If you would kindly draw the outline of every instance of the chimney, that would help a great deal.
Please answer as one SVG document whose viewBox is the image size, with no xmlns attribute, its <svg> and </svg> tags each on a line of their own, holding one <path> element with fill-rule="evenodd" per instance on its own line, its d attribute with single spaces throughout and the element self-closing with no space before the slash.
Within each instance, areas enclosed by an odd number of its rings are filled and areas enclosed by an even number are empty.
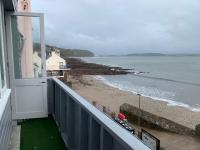
<svg viewBox="0 0 200 150">
<path fill-rule="evenodd" d="M 60 55 L 60 50 L 56 49 L 55 50 L 55 55 L 56 53 L 59 57 Z"/>
<path fill-rule="evenodd" d="M 31 5 L 30 0 L 18 0 L 18 12 L 30 12 L 31 10 Z"/>
</svg>

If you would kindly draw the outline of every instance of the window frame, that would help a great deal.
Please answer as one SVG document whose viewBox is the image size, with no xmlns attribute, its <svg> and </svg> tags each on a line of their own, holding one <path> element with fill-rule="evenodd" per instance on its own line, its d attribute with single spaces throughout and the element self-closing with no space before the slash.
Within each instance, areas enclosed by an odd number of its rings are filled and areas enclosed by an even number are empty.
<svg viewBox="0 0 200 150">
<path fill-rule="evenodd" d="M 1 69 L 2 69 L 0 65 L 0 98 L 2 98 L 7 88 L 7 84 L 6 69 L 5 62 L 6 58 L 4 57 L 6 57 L 5 52 L 5 33 L 4 28 L 5 30 L 4 19 L 4 10 L 3 5 L 1 0 L 0 5 L 0 36 L 1 46 L 0 44 L 1 48 L 2 57 L 3 67 L 3 74 L 4 80 L 4 84 L 2 87 L 2 82 Z"/>
</svg>

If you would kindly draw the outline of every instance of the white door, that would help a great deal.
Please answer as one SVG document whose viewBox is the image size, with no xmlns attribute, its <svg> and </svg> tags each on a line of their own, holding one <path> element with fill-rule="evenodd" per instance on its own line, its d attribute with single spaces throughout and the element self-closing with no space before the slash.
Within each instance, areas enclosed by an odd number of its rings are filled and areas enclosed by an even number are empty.
<svg viewBox="0 0 200 150">
<path fill-rule="evenodd" d="M 33 13 L 16 13 L 12 14 L 7 14 L 6 18 L 7 36 L 8 46 L 9 72 L 10 82 L 10 86 L 12 90 L 11 98 L 12 100 L 12 107 L 13 119 L 23 119 L 36 118 L 47 117 L 48 113 L 47 108 L 47 87 L 46 68 L 45 64 L 46 57 L 44 39 L 44 19 L 43 14 Z"/>
</svg>

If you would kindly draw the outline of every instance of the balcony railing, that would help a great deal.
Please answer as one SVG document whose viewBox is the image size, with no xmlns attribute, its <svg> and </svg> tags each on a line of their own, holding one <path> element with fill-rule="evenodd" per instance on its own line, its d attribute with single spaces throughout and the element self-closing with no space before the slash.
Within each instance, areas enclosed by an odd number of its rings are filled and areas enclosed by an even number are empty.
<svg viewBox="0 0 200 150">
<path fill-rule="evenodd" d="M 59 69 L 69 69 L 68 65 L 59 65 Z"/>
<path fill-rule="evenodd" d="M 149 148 L 142 143 L 139 139 L 131 134 L 120 126 L 115 123 L 114 121 L 97 109 L 86 100 L 71 89 L 61 81 L 56 78 L 52 78 L 48 80 L 48 86 L 49 112 L 52 113 L 61 133 L 63 139 L 65 143 L 69 149 L 78 150 L 130 150 L 134 149 L 139 150 L 148 150 Z"/>
<path fill-rule="evenodd" d="M 10 142 L 11 131 L 12 129 L 12 124 L 11 109 L 10 92 L 12 91 L 8 90 L 5 93 L 4 97 L 2 100 L 0 96 L 0 150 L 7 150 L 9 142 Z"/>
</svg>

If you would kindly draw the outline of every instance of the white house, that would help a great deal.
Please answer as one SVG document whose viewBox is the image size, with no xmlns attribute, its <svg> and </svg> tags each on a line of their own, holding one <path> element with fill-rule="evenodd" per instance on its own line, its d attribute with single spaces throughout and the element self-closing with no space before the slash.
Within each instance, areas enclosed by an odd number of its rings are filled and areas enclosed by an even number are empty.
<svg viewBox="0 0 200 150">
<path fill-rule="evenodd" d="M 50 75 L 56 75 L 63 76 L 64 69 L 65 70 L 69 70 L 69 68 L 67 68 L 67 65 L 66 60 L 61 57 L 60 56 L 60 51 L 56 50 L 51 52 L 51 55 L 48 59 L 47 57 L 46 64 L 46 68 L 49 76 Z"/>
<path fill-rule="evenodd" d="M 41 57 L 40 57 L 38 52 L 36 50 L 33 55 L 33 65 L 34 77 L 41 77 L 42 75 L 42 61 Z"/>
</svg>

